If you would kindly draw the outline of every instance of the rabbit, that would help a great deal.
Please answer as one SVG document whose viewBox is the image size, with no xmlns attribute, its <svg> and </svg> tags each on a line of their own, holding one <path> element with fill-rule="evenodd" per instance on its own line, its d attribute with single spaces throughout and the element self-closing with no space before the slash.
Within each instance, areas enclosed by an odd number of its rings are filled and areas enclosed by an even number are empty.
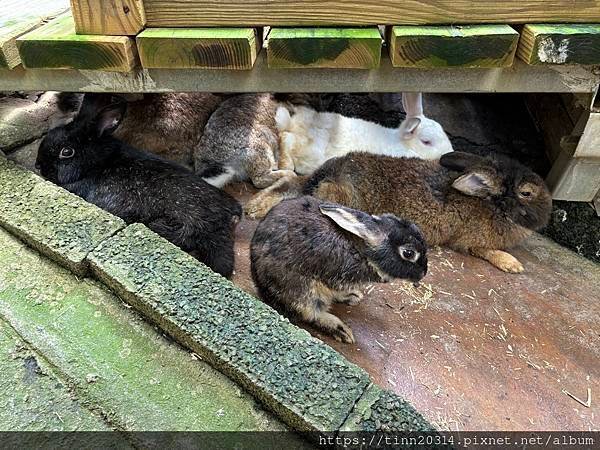
<svg viewBox="0 0 600 450">
<path fill-rule="evenodd" d="M 95 103 L 99 106 L 106 106 L 114 102 L 127 101 L 127 113 L 118 129 L 114 132 L 114 136 L 133 147 L 146 150 L 183 165 L 189 168 L 193 167 L 193 153 L 200 140 L 207 122 L 212 114 L 223 100 L 224 96 L 207 93 L 165 93 L 163 94 L 85 94 L 85 96 L 93 95 Z M 72 106 L 80 94 L 63 95 L 62 100 Z"/>
<path fill-rule="evenodd" d="M 234 262 L 233 233 L 242 213 L 240 204 L 229 195 L 209 185 L 185 167 L 152 154 L 131 147 L 112 136 L 124 119 L 126 108 L 126 102 L 112 102 L 105 106 L 103 98 L 90 95 L 85 98 L 79 113 L 71 124 L 51 130 L 41 143 L 36 162 L 36 166 L 45 178 L 122 219 L 127 223 L 141 222 L 157 233 L 204 263 L 216 272 L 226 277 L 232 275 Z"/>
<path fill-rule="evenodd" d="M 355 341 L 351 328 L 328 311 L 333 302 L 357 305 L 363 297 L 361 290 L 365 284 L 375 282 L 388 282 L 398 278 L 418 282 L 427 274 L 427 246 L 422 234 L 416 225 L 389 214 L 375 216 L 337 204 L 324 202 L 308 195 L 280 202 L 259 224 L 251 242 L 251 273 L 261 298 L 281 312 L 322 329 L 337 340 L 348 343 Z"/>
<path fill-rule="evenodd" d="M 279 148 L 279 139 L 274 119 L 277 102 L 270 94 L 247 94 L 233 97 L 224 101 L 213 114 L 207 124 L 201 140 L 195 151 L 195 171 L 206 181 L 216 187 L 222 187 L 231 182 L 249 180 L 259 189 L 267 187 L 283 177 L 296 175 L 292 170 L 278 170 Z"/>
<path fill-rule="evenodd" d="M 413 158 L 397 158 L 366 153 L 353 153 L 328 161 L 310 177 L 298 180 L 287 180 L 279 189 L 315 196 L 323 200 L 363 210 L 371 214 L 391 213 L 417 223 L 429 245 L 441 245 L 482 258 L 505 272 L 519 273 L 524 271 L 523 264 L 504 250 L 515 246 L 534 231 L 548 225 L 552 207 L 551 195 L 542 178 L 521 164 L 502 155 L 484 157 L 461 152 L 452 152 L 442 156 L 439 161 L 430 161 Z M 270 199 L 272 206 L 278 199 Z"/>
<path fill-rule="evenodd" d="M 280 170 L 292 170 L 301 175 L 311 174 L 323 163 L 330 158 L 343 155 L 351 151 L 362 151 L 393 156 L 411 156 L 427 159 L 438 159 L 441 155 L 453 151 L 452 144 L 440 124 L 431 119 L 426 118 L 423 114 L 421 94 L 407 94 L 402 97 L 407 114 L 406 118 L 397 128 L 391 129 L 375 123 L 334 113 L 323 113 L 304 106 L 288 106 L 282 105 L 277 108 L 275 119 L 280 136 Z"/>
</svg>

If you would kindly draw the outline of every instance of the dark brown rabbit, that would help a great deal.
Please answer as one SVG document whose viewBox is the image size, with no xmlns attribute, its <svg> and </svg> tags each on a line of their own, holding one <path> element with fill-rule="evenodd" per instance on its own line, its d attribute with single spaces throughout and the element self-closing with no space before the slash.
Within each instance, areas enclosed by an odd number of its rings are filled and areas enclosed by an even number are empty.
<svg viewBox="0 0 600 450">
<path fill-rule="evenodd" d="M 531 233 L 547 225 L 551 210 L 551 196 L 542 179 L 532 171 L 515 161 L 499 155 L 485 157 L 459 152 L 454 152 L 442 156 L 439 162 L 407 158 L 399 158 L 363 153 L 355 153 L 329 160 L 309 178 L 283 180 L 266 192 L 259 193 L 246 207 L 258 216 L 278 202 L 280 198 L 300 193 L 313 195 L 324 200 L 335 202 L 373 214 L 389 212 L 416 223 L 424 234 L 429 245 L 444 245 L 462 252 L 468 252 L 487 261 L 505 272 L 519 273 L 524 270 L 520 262 L 504 250 L 515 246 Z"/>
<path fill-rule="evenodd" d="M 427 271 L 426 244 L 417 226 L 390 214 L 374 217 L 368 214 L 336 204 L 327 203 L 309 196 L 284 201 L 273 209 L 258 226 L 251 243 L 251 266 L 253 279 L 263 299 L 281 312 L 316 326 L 344 342 L 355 342 L 351 329 L 336 316 L 328 312 L 332 303 L 337 302 L 356 305 L 363 296 L 360 289 L 364 284 L 372 282 L 386 282 L 395 279 L 405 279 L 416 282 L 423 278 Z"/>
</svg>

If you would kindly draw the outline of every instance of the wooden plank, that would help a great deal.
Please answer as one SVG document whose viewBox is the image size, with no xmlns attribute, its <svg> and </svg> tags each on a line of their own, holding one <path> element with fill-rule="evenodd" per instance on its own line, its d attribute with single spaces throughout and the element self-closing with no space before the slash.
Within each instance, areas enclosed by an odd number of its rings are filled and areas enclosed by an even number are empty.
<svg viewBox="0 0 600 450">
<path fill-rule="evenodd" d="M 131 71 L 136 63 L 136 49 L 132 38 L 124 36 L 110 36 L 76 35 L 73 20 L 71 14 L 65 14 L 45 25 L 17 39 L 17 44 L 24 67 L 29 68 L 68 69 L 82 69 L 108 71 L 127 72 Z"/>
<path fill-rule="evenodd" d="M 21 63 L 16 43 L 16 39 L 20 36 L 42 25 L 45 20 L 55 17 L 68 9 L 68 0 L 40 0 L 36 2 L 25 3 L 21 0 L 3 0 L 2 8 L 0 11 L 0 67 L 12 69 Z"/>
<path fill-rule="evenodd" d="M 143 4 L 143 0 L 71 0 L 72 9 L 76 30 L 78 34 L 121 35 L 136 35 L 146 26 L 146 18 Z"/>
<path fill-rule="evenodd" d="M 318 69 L 275 70 L 267 67 L 266 52 L 261 52 L 252 71 L 187 69 L 160 69 L 146 70 L 136 69 L 128 73 L 68 70 L 24 70 L 20 67 L 13 70 L 0 70 L 0 91 L 23 91 L 50 90 L 77 92 L 147 93 L 158 92 L 281 92 L 285 93 L 324 92 L 486 92 L 490 93 L 503 92 L 519 93 L 528 92 L 570 92 L 593 93 L 600 83 L 600 74 L 586 66 L 531 66 L 518 59 L 510 69 L 471 69 L 410 69 L 392 68 L 390 58 L 382 58 L 380 68 L 376 70 Z"/>
<path fill-rule="evenodd" d="M 449 24 L 568 22 L 594 22 L 599 20 L 600 0 L 573 0 L 565 1 L 537 0 L 339 0 L 218 0 L 144 0 L 148 26 L 157 27 L 232 26 L 273 26 L 394 25 Z"/>
<path fill-rule="evenodd" d="M 267 48 L 268 68 L 335 68 L 358 69 L 373 69 L 379 67 L 381 57 L 382 39 L 377 26 L 367 28 L 272 28 L 269 34 Z"/>
<path fill-rule="evenodd" d="M 559 155 L 546 179 L 546 182 L 551 191 L 554 200 L 578 201 L 587 202 L 592 201 L 600 189 L 600 159 L 594 159 L 574 158 L 569 154 L 564 152 Z"/>
<path fill-rule="evenodd" d="M 262 30 L 253 28 L 227 28 L 165 29 L 151 28 L 140 33 L 137 38 L 137 44 L 141 62 L 144 68 L 208 69 L 228 69 L 247 70 L 252 69 L 262 45 Z"/>
<path fill-rule="evenodd" d="M 392 63 L 395 67 L 416 67 L 420 68 L 437 67 L 455 67 L 476 68 L 507 67 L 512 66 L 520 34 L 508 25 L 475 25 L 473 26 L 395 26 L 388 29 L 387 36 L 388 47 Z"/>
<path fill-rule="evenodd" d="M 560 25 L 544 24 L 538 25 L 531 24 L 523 26 L 519 47 L 517 53 L 520 58 L 529 64 L 583 64 L 587 65 L 600 64 L 600 24 L 576 24 Z M 600 10 L 595 20 L 600 20 Z"/>
<path fill-rule="evenodd" d="M 577 158 L 598 158 L 598 162 L 600 165 L 600 113 L 596 113 L 592 112 L 589 117 L 588 121 L 578 145 L 573 156 Z M 600 173 L 598 175 L 600 178 Z"/>
</svg>

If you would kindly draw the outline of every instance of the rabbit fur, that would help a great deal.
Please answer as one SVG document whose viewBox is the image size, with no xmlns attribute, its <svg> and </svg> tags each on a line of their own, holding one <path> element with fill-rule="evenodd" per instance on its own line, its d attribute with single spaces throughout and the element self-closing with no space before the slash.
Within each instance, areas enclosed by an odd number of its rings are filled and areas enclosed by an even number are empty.
<svg viewBox="0 0 600 450">
<path fill-rule="evenodd" d="M 377 217 L 336 204 L 327 203 L 310 196 L 306 196 L 281 202 L 259 223 L 251 243 L 251 272 L 261 297 L 269 304 L 285 314 L 316 326 L 341 341 L 350 343 L 354 342 L 352 330 L 336 316 L 328 312 L 332 303 L 338 302 L 356 305 L 363 296 L 361 289 L 367 283 L 405 279 L 417 282 L 423 278 L 427 272 L 426 244 L 420 230 L 413 224 L 389 214 Z"/>
<path fill-rule="evenodd" d="M 233 240 L 234 229 L 241 216 L 241 208 L 238 202 L 227 194 L 209 185 L 186 168 L 147 152 L 135 149 L 112 136 L 125 116 L 126 102 L 104 104 L 104 99 L 89 95 L 85 99 L 77 118 L 70 124 L 51 130 L 41 143 L 36 163 L 42 176 L 88 201 L 123 219 L 127 223 L 140 222 L 206 264 L 218 273 L 228 277 L 232 274 L 234 261 Z"/>
<path fill-rule="evenodd" d="M 329 158 L 343 155 L 351 151 L 363 151 L 382 155 L 416 157 L 426 159 L 438 159 L 442 155 L 452 151 L 452 144 L 439 123 L 423 115 L 421 94 L 407 94 L 402 97 L 407 114 L 406 119 L 396 128 L 388 128 L 375 123 L 334 113 L 320 112 L 306 106 L 278 106 L 275 119 L 280 136 L 280 159 L 279 168 L 285 170 L 294 170 L 297 174 L 306 175 L 312 173 Z"/>
<path fill-rule="evenodd" d="M 245 94 L 226 99 L 212 115 L 206 126 L 204 134 L 195 151 L 195 172 L 213 186 L 222 187 L 231 182 L 249 180 L 259 189 L 268 187 L 281 178 L 296 175 L 290 170 L 279 170 L 279 138 L 274 119 L 276 108 L 278 104 L 271 94 Z"/>
</svg>

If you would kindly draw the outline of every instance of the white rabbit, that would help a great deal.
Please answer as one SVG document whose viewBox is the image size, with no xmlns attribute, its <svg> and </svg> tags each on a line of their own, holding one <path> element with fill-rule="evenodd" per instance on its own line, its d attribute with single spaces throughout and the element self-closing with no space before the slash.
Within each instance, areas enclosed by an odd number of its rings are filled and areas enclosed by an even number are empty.
<svg viewBox="0 0 600 450">
<path fill-rule="evenodd" d="M 304 106 L 279 106 L 276 113 L 276 123 L 280 136 L 280 169 L 293 170 L 302 175 L 311 174 L 328 159 L 356 151 L 400 157 L 414 157 L 431 160 L 439 159 L 443 154 L 453 151 L 451 142 L 439 123 L 424 116 L 422 104 L 422 95 L 419 93 L 403 94 L 403 103 L 407 116 L 398 128 L 387 128 L 377 124 L 360 119 L 346 117 L 336 113 L 319 112 Z"/>
</svg>

